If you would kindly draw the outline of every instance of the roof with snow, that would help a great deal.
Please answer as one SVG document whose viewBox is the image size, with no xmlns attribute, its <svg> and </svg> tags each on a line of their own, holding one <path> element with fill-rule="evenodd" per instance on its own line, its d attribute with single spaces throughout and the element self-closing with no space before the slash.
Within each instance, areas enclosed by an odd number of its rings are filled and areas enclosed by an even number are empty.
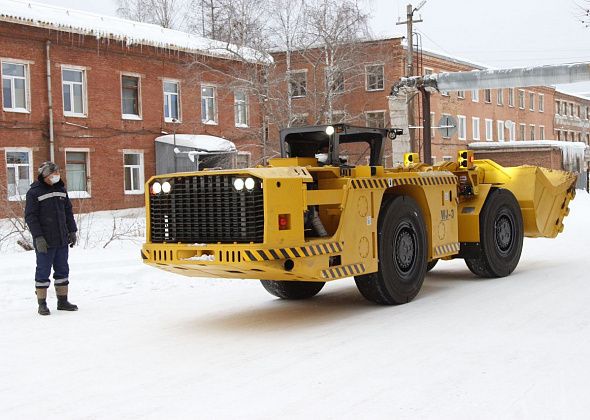
<svg viewBox="0 0 590 420">
<path fill-rule="evenodd" d="M 161 143 L 191 148 L 199 151 L 212 152 L 224 152 L 231 153 L 237 151 L 235 144 L 228 140 L 219 137 L 208 135 L 176 134 L 177 135 L 170 134 L 158 137 L 154 141 Z"/>
<path fill-rule="evenodd" d="M 133 21 L 110 16 L 97 14 L 23 0 L 0 0 L 0 21 L 8 22 L 91 36 L 120 41 L 129 46 L 138 45 L 145 45 L 160 48 L 195 53 L 222 58 L 264 63 L 271 63 L 273 58 L 268 55 L 250 48 L 240 47 L 220 41 L 214 40 L 175 30 L 163 28 L 157 25 Z"/>
</svg>

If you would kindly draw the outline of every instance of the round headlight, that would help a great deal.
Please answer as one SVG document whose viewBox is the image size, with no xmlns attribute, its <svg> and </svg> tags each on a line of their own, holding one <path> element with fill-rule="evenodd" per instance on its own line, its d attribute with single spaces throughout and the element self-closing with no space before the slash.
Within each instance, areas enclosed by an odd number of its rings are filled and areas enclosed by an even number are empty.
<svg viewBox="0 0 590 420">
<path fill-rule="evenodd" d="M 236 178 L 233 183 L 234 187 L 237 191 L 240 191 L 244 189 L 245 184 L 243 179 L 241 178 Z"/>
<path fill-rule="evenodd" d="M 166 181 L 162 184 L 161 188 L 163 193 L 169 193 L 171 190 L 171 184 L 167 181 Z"/>
<path fill-rule="evenodd" d="M 154 194 L 159 194 L 162 190 L 162 185 L 158 182 L 154 182 L 154 184 L 152 186 L 152 190 Z"/>
<path fill-rule="evenodd" d="M 244 183 L 247 190 L 253 190 L 255 186 L 255 182 L 253 178 L 247 178 Z"/>
<path fill-rule="evenodd" d="M 329 126 L 327 127 L 326 127 L 325 131 L 327 135 L 332 136 L 330 135 L 334 134 L 335 130 L 333 126 Z"/>
</svg>

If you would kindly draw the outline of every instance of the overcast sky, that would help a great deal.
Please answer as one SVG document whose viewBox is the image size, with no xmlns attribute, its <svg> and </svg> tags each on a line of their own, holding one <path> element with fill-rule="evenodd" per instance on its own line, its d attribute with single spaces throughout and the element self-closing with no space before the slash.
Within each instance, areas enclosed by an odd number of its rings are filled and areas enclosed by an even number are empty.
<svg viewBox="0 0 590 420">
<path fill-rule="evenodd" d="M 421 33 L 424 48 L 495 68 L 505 68 L 535 65 L 590 61 L 590 29 L 580 23 L 580 11 L 578 4 L 590 7 L 590 0 L 428 0 L 417 14 L 422 16 L 423 22 L 416 24 L 416 30 Z M 405 21 L 407 0 L 364 0 L 373 15 L 372 29 L 375 36 L 405 36 L 405 26 L 396 26 L 398 16 Z M 37 0 L 44 3 L 86 10 L 92 12 L 115 15 L 116 0 L 89 1 L 73 0 Z M 590 91 L 590 84 L 559 86 L 566 91 Z M 415 7 L 421 0 L 414 0 Z"/>
</svg>

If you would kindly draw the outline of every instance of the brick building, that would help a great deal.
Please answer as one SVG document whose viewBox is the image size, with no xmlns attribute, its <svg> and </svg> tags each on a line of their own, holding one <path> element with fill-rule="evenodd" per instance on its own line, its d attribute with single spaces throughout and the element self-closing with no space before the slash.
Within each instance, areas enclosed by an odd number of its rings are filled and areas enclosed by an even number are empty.
<svg viewBox="0 0 590 420">
<path fill-rule="evenodd" d="M 60 166 L 76 211 L 86 211 L 143 206 L 144 181 L 155 172 L 154 139 L 166 133 L 207 134 L 231 139 L 240 150 L 257 158 L 261 151 L 258 146 L 262 120 L 256 99 L 246 87 L 236 83 L 231 74 L 239 66 L 257 67 L 254 51 L 241 51 L 242 55 L 251 56 L 252 62 L 235 60 L 222 44 L 152 25 L 15 0 L 1 0 L 0 5 L 0 55 L 2 78 L 2 109 L 0 119 L 0 217 L 21 212 L 22 200 L 30 183 L 36 178 L 36 167 L 52 156 Z"/>
<path fill-rule="evenodd" d="M 554 138 L 558 140 L 583 142 L 590 145 L 590 98 L 565 93 L 556 90 L 555 95 L 554 110 L 555 108 Z"/>
</svg>

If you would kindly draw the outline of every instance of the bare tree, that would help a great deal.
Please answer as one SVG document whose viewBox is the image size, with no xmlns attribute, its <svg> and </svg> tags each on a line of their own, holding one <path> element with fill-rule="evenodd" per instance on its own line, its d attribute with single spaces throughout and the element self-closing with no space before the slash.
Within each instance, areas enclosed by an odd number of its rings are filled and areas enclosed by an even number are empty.
<svg viewBox="0 0 590 420">
<path fill-rule="evenodd" d="M 154 24 L 171 29 L 181 29 L 185 26 L 187 2 L 184 0 L 117 0 L 118 4 L 117 13 L 118 15 L 127 19 Z"/>
</svg>

